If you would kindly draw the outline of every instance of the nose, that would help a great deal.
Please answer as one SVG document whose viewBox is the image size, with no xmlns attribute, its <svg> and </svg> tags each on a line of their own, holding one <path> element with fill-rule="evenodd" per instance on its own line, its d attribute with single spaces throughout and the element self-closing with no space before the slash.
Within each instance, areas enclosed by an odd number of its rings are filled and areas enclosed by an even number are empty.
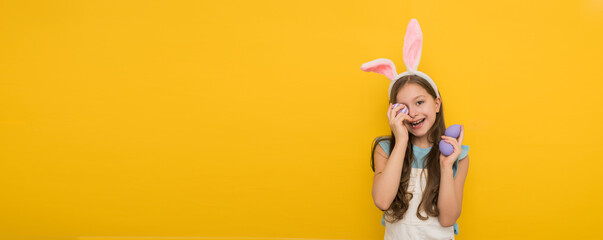
<svg viewBox="0 0 603 240">
<path fill-rule="evenodd" d="M 409 110 L 408 115 L 412 118 L 414 118 L 416 115 L 416 113 L 413 108 L 409 107 L 408 108 L 408 112 Z"/>
</svg>

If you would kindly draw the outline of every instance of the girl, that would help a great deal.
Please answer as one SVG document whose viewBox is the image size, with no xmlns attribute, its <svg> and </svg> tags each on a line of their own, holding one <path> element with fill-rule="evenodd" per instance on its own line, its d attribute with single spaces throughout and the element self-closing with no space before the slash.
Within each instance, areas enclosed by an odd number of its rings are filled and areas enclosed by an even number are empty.
<svg viewBox="0 0 603 240">
<path fill-rule="evenodd" d="M 461 145 L 464 135 L 463 126 L 458 140 L 444 135 L 446 127 L 444 120 L 442 100 L 435 84 L 427 75 L 416 70 L 421 51 L 422 34 L 416 20 L 412 19 L 408 26 L 404 44 L 404 61 L 409 71 L 398 75 L 392 62 L 386 59 L 378 59 L 362 65 L 361 70 L 375 72 L 385 75 L 391 80 L 389 98 L 389 107 L 387 113 L 391 130 L 391 136 L 376 138 L 371 149 L 371 167 L 375 173 L 373 183 L 372 194 L 375 205 L 384 212 L 382 223 L 385 227 L 385 240 L 396 239 L 453 239 L 458 232 L 456 220 L 460 218 L 464 183 L 467 175 L 469 162 L 468 152 L 469 146 Z M 454 149 L 452 155 L 444 156 L 439 149 L 440 139 L 450 143 Z M 395 102 L 401 104 L 394 107 Z M 402 112 L 407 109 L 407 114 Z"/>
</svg>

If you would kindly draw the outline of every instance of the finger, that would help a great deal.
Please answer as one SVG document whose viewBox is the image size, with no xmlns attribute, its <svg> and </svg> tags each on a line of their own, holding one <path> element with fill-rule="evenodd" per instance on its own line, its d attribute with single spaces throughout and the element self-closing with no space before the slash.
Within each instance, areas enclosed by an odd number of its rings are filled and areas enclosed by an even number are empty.
<svg viewBox="0 0 603 240">
<path fill-rule="evenodd" d="M 407 120 L 405 121 L 409 123 L 412 122 L 412 118 L 408 115 L 407 114 L 403 114 L 404 116 L 404 120 Z"/>
<path fill-rule="evenodd" d="M 387 112 L 388 120 L 390 118 L 390 114 L 392 109 L 392 103 L 389 103 L 389 106 Z"/>
<path fill-rule="evenodd" d="M 459 149 L 459 147 L 456 142 L 453 138 L 446 138 L 443 140 L 453 146 L 453 152 L 457 152 L 457 149 Z"/>
<path fill-rule="evenodd" d="M 397 114 L 394 119 L 395 119 L 396 122 L 403 121 L 404 117 L 407 116 L 408 116 L 408 115 L 401 113 L 399 114 Z M 395 108 L 394 110 L 396 110 Z"/>
<path fill-rule="evenodd" d="M 404 116 L 403 117 L 400 121 L 400 123 L 406 127 L 408 129 L 412 128 L 411 127 L 410 124 L 412 122 L 412 118 L 408 115 L 404 114 L 400 114 Z"/>
<path fill-rule="evenodd" d="M 402 119 L 402 121 L 407 120 L 407 121 L 411 120 L 410 116 L 406 114 L 402 113 L 401 113 L 397 115 L 397 119 L 403 118 Z"/>
<path fill-rule="evenodd" d="M 456 139 L 446 136 L 443 136 L 445 141 L 453 145 L 458 145 L 458 141 L 457 143 Z"/>
<path fill-rule="evenodd" d="M 408 107 L 406 105 L 402 105 L 402 106 L 399 111 L 400 113 L 404 115 L 409 116 L 408 114 L 409 112 Z"/>
<path fill-rule="evenodd" d="M 397 115 L 399 111 L 405 108 L 406 106 L 403 104 L 401 104 L 395 103 L 399 105 L 396 106 L 394 103 L 394 107 L 395 106 L 392 111 L 394 111 L 396 114 Z"/>
<path fill-rule="evenodd" d="M 458 149 L 458 151 L 461 151 L 461 145 L 456 139 L 452 138 L 450 138 L 451 144 L 452 145 L 453 145 L 455 153 Z"/>
<path fill-rule="evenodd" d="M 442 135 L 442 137 L 454 140 L 455 140 L 456 142 L 457 138 L 454 138 L 446 135 Z"/>
<path fill-rule="evenodd" d="M 393 108 L 392 107 L 390 115 L 393 117 L 391 117 L 392 121 L 394 119 L 396 119 L 396 118 L 398 114 L 397 115 L 396 110 L 397 109 Z"/>
<path fill-rule="evenodd" d="M 403 126 L 408 129 L 408 126 L 407 128 L 404 122 L 406 119 L 406 121 L 410 121 L 410 117 L 408 115 L 404 114 L 398 114 L 398 116 L 397 115 L 394 121 L 397 123 L 395 124 L 399 124 Z"/>
<path fill-rule="evenodd" d="M 442 138 L 446 139 L 455 140 L 456 142 L 456 139 L 452 137 L 444 135 L 442 135 Z"/>
<path fill-rule="evenodd" d="M 390 107 L 388 111 L 389 112 L 388 116 L 389 116 L 390 121 L 394 119 L 395 119 L 396 114 L 394 106 L 396 104 L 390 103 Z"/>
</svg>

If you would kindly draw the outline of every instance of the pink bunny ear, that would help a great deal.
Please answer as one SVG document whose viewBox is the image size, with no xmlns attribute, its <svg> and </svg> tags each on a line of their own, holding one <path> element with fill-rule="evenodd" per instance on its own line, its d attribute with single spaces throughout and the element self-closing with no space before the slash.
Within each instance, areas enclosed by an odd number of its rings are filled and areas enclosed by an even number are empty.
<svg viewBox="0 0 603 240">
<path fill-rule="evenodd" d="M 396 69 L 394 64 L 391 60 L 382 58 L 380 58 L 369 62 L 362 64 L 361 69 L 362 70 L 366 72 L 373 72 L 385 75 L 387 78 L 393 81 L 397 76 L 397 74 Z"/>
<path fill-rule="evenodd" d="M 403 59 L 407 69 L 407 71 L 416 71 L 418 67 L 420 61 L 422 46 L 423 37 L 421 29 L 417 20 L 413 18 L 408 24 L 407 29 L 404 40 L 403 51 Z"/>
</svg>

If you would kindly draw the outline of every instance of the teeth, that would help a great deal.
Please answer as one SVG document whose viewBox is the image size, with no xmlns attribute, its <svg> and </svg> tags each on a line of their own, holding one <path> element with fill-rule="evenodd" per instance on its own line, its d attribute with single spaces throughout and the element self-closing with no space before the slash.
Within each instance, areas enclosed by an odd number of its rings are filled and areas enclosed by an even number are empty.
<svg viewBox="0 0 603 240">
<path fill-rule="evenodd" d="M 419 120 L 415 122 L 411 123 L 413 124 L 417 124 L 423 120 L 422 118 L 421 120 Z"/>
</svg>

